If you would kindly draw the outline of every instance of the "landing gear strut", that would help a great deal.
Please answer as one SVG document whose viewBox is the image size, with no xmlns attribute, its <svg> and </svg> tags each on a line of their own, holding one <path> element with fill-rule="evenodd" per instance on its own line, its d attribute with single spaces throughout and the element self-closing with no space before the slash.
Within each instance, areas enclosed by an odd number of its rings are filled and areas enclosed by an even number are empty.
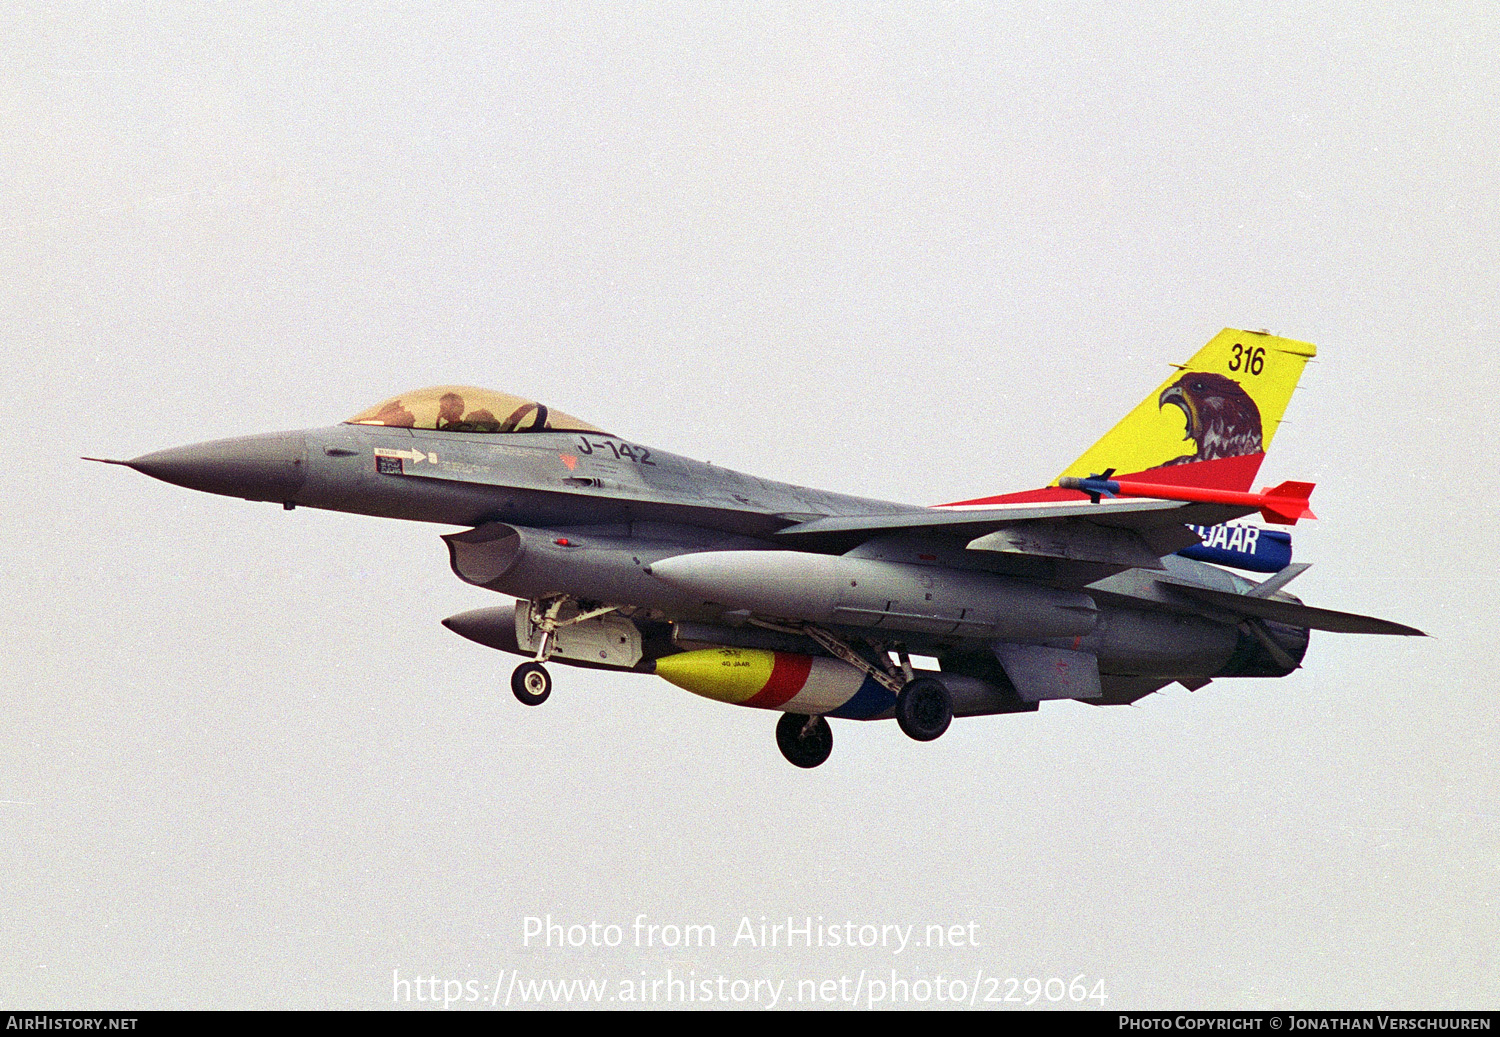
<svg viewBox="0 0 1500 1037">
<path fill-rule="evenodd" d="M 550 674 L 543 665 L 557 649 L 557 631 L 615 611 L 618 606 L 605 606 L 582 611 L 576 600 L 564 594 L 527 603 L 529 621 L 533 630 L 538 633 L 534 659 L 517 667 L 511 678 L 512 690 L 518 700 L 528 706 L 540 705 L 549 697 L 552 687 Z M 564 606 L 574 605 L 575 614 L 565 619 L 561 618 Z"/>
<path fill-rule="evenodd" d="M 552 680 L 548 671 L 541 663 L 532 661 L 521 664 L 514 671 L 511 680 L 511 688 L 516 698 L 525 705 L 534 706 L 542 704 L 549 697 L 552 687 Z"/>
<path fill-rule="evenodd" d="M 786 759 L 796 766 L 806 769 L 817 767 L 828 759 L 832 749 L 832 734 L 830 726 L 823 716 L 810 716 L 786 712 L 777 724 L 776 734 L 778 746 Z"/>
</svg>

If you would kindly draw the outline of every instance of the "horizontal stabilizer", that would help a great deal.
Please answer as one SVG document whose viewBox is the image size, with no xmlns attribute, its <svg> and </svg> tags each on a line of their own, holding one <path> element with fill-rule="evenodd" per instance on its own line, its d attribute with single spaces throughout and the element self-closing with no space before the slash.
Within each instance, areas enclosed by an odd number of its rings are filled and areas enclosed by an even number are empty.
<svg viewBox="0 0 1500 1037">
<path fill-rule="evenodd" d="M 1312 607 L 1295 602 L 1215 590 L 1169 581 L 1157 580 L 1162 585 L 1206 603 L 1240 615 L 1255 617 L 1292 626 L 1333 632 L 1415 636 L 1427 636 L 1417 629 L 1377 618 Z"/>
</svg>

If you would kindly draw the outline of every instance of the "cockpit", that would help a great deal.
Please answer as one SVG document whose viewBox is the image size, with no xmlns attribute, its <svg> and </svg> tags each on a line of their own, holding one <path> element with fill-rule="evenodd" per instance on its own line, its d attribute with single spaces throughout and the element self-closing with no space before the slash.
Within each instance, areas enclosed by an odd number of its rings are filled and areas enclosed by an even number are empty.
<svg viewBox="0 0 1500 1037">
<path fill-rule="evenodd" d="M 406 393 L 385 401 L 350 418 L 346 423 L 441 431 L 477 433 L 517 433 L 555 431 L 576 431 L 604 433 L 602 429 L 534 401 L 508 394 L 469 386 L 438 386 Z"/>
</svg>

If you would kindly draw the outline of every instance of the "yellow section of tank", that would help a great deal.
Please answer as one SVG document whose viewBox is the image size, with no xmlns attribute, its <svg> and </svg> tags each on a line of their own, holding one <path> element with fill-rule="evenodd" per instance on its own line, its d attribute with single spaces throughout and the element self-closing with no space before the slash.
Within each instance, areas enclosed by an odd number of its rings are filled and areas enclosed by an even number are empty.
<svg viewBox="0 0 1500 1037">
<path fill-rule="evenodd" d="M 731 704 L 740 704 L 756 695 L 770 679 L 775 663 L 775 653 L 770 651 L 726 647 L 693 651 L 663 657 L 656 661 L 655 672 L 670 683 L 704 697 Z"/>
</svg>

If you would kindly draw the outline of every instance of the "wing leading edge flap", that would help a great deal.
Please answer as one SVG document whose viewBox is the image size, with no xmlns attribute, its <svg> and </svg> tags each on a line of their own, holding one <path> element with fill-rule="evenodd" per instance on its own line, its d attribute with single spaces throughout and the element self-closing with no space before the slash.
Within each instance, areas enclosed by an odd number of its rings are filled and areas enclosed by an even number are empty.
<svg viewBox="0 0 1500 1037">
<path fill-rule="evenodd" d="M 1313 607 L 1296 602 L 1216 590 L 1172 581 L 1157 579 L 1158 584 L 1230 612 L 1294 626 L 1331 632 L 1413 636 L 1426 636 L 1423 631 L 1400 624 L 1372 617 Z"/>
</svg>

